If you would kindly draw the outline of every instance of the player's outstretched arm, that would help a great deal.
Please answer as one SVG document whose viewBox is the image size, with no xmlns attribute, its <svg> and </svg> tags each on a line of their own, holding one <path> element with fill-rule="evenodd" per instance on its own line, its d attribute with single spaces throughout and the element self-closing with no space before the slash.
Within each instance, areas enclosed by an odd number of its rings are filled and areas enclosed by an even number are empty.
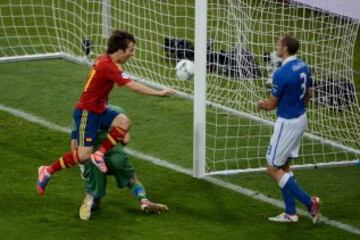
<svg viewBox="0 0 360 240">
<path fill-rule="evenodd" d="M 174 93 L 175 95 L 175 90 L 174 90 L 170 88 L 165 88 L 161 90 L 156 90 L 148 87 L 140 83 L 133 81 L 130 82 L 125 85 L 125 86 L 132 90 L 141 94 L 148 95 L 164 97 L 173 95 Z"/>
</svg>

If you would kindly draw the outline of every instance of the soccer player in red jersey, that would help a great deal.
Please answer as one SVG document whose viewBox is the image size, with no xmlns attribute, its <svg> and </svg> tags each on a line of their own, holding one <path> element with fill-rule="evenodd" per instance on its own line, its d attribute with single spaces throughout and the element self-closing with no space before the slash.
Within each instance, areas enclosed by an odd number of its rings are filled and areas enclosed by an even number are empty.
<svg viewBox="0 0 360 240">
<path fill-rule="evenodd" d="M 107 108 L 108 96 L 115 83 L 120 86 L 124 86 L 136 92 L 147 95 L 160 96 L 168 96 L 172 95 L 176 92 L 169 88 L 159 90 L 155 90 L 132 80 L 124 75 L 121 67 L 117 64 L 124 64 L 129 59 L 134 56 L 135 50 L 135 39 L 133 35 L 124 31 L 114 31 L 108 41 L 107 53 L 98 57 L 90 72 L 81 96 L 79 101 L 76 105 L 73 116 L 76 128 L 73 134 L 72 138 L 78 140 L 78 146 L 77 150 L 67 152 L 55 162 L 48 166 L 41 166 L 38 170 L 38 180 L 36 186 L 39 194 L 43 195 L 51 176 L 57 171 L 77 165 L 79 162 L 84 161 L 90 158 L 94 165 L 98 167 L 100 171 L 107 172 L 107 167 L 104 160 L 104 154 L 117 143 L 122 141 L 129 130 L 131 123 L 130 119 L 123 113 L 112 110 Z M 106 139 L 102 143 L 98 151 L 93 154 L 93 147 L 97 132 L 100 129 L 110 129 Z"/>
</svg>

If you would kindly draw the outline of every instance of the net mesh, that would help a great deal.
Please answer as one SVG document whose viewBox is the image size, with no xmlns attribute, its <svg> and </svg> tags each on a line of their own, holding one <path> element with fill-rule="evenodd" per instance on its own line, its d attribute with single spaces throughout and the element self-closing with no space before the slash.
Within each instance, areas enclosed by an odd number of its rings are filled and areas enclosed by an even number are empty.
<svg viewBox="0 0 360 240">
<path fill-rule="evenodd" d="M 308 112 L 309 128 L 301 146 L 299 164 L 354 160 L 359 158 L 360 145 L 358 140 L 360 136 L 359 106 L 352 74 L 353 51 L 358 29 L 358 22 L 348 18 L 299 5 L 269 0 L 230 0 L 226 1 L 208 0 L 207 86 L 206 149 L 207 171 L 214 172 L 232 169 L 257 168 L 266 166 L 265 155 L 272 131 L 272 124 L 276 117 L 274 112 L 260 112 L 256 110 L 256 102 L 269 96 L 269 90 L 271 86 L 271 76 L 279 63 L 273 53 L 277 39 L 284 34 L 290 34 L 301 40 L 301 47 L 298 56 L 310 65 L 313 72 L 315 87 L 315 96 L 312 100 Z M 170 86 L 189 95 L 193 95 L 193 81 L 180 81 L 175 78 L 175 66 L 177 61 L 184 58 L 194 60 L 194 1 L 166 0 L 162 1 L 150 0 L 118 1 L 105 0 L 101 1 L 92 0 L 2 0 L 0 6 L 0 58 L 5 59 L 13 57 L 49 53 L 65 53 L 76 57 L 93 59 L 99 54 L 105 51 L 108 34 L 113 29 L 122 29 L 133 33 L 137 40 L 136 58 L 125 65 L 125 70 L 135 76 L 166 86 Z"/>
</svg>

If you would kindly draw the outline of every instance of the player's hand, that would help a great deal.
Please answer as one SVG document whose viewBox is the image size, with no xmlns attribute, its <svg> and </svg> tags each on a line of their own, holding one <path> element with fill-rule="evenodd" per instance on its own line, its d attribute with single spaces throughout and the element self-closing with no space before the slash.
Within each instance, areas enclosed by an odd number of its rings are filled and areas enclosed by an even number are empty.
<svg viewBox="0 0 360 240">
<path fill-rule="evenodd" d="M 262 104 L 263 106 L 264 100 L 263 102 L 262 100 L 258 102 L 257 105 L 257 110 L 261 110 L 262 108 Z"/>
<path fill-rule="evenodd" d="M 174 90 L 170 88 L 165 88 L 159 91 L 159 96 L 166 97 L 170 96 L 175 94 L 175 90 Z"/>
<path fill-rule="evenodd" d="M 77 139 L 72 139 L 71 142 L 71 150 L 72 152 L 77 150 L 78 146 Z"/>
</svg>

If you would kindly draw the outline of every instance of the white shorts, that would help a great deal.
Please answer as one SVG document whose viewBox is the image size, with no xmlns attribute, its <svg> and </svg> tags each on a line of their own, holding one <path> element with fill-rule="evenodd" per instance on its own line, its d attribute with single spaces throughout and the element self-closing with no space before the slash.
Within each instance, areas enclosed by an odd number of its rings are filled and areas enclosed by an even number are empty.
<svg viewBox="0 0 360 240">
<path fill-rule="evenodd" d="M 302 136 L 305 131 L 307 127 L 307 121 L 306 112 L 304 114 L 296 118 L 290 119 L 278 118 L 275 124 L 274 132 L 271 138 L 270 142 L 266 156 L 267 162 L 271 165 L 275 167 L 281 167 L 285 165 L 289 158 L 297 158 L 299 154 L 299 150 Z"/>
</svg>

